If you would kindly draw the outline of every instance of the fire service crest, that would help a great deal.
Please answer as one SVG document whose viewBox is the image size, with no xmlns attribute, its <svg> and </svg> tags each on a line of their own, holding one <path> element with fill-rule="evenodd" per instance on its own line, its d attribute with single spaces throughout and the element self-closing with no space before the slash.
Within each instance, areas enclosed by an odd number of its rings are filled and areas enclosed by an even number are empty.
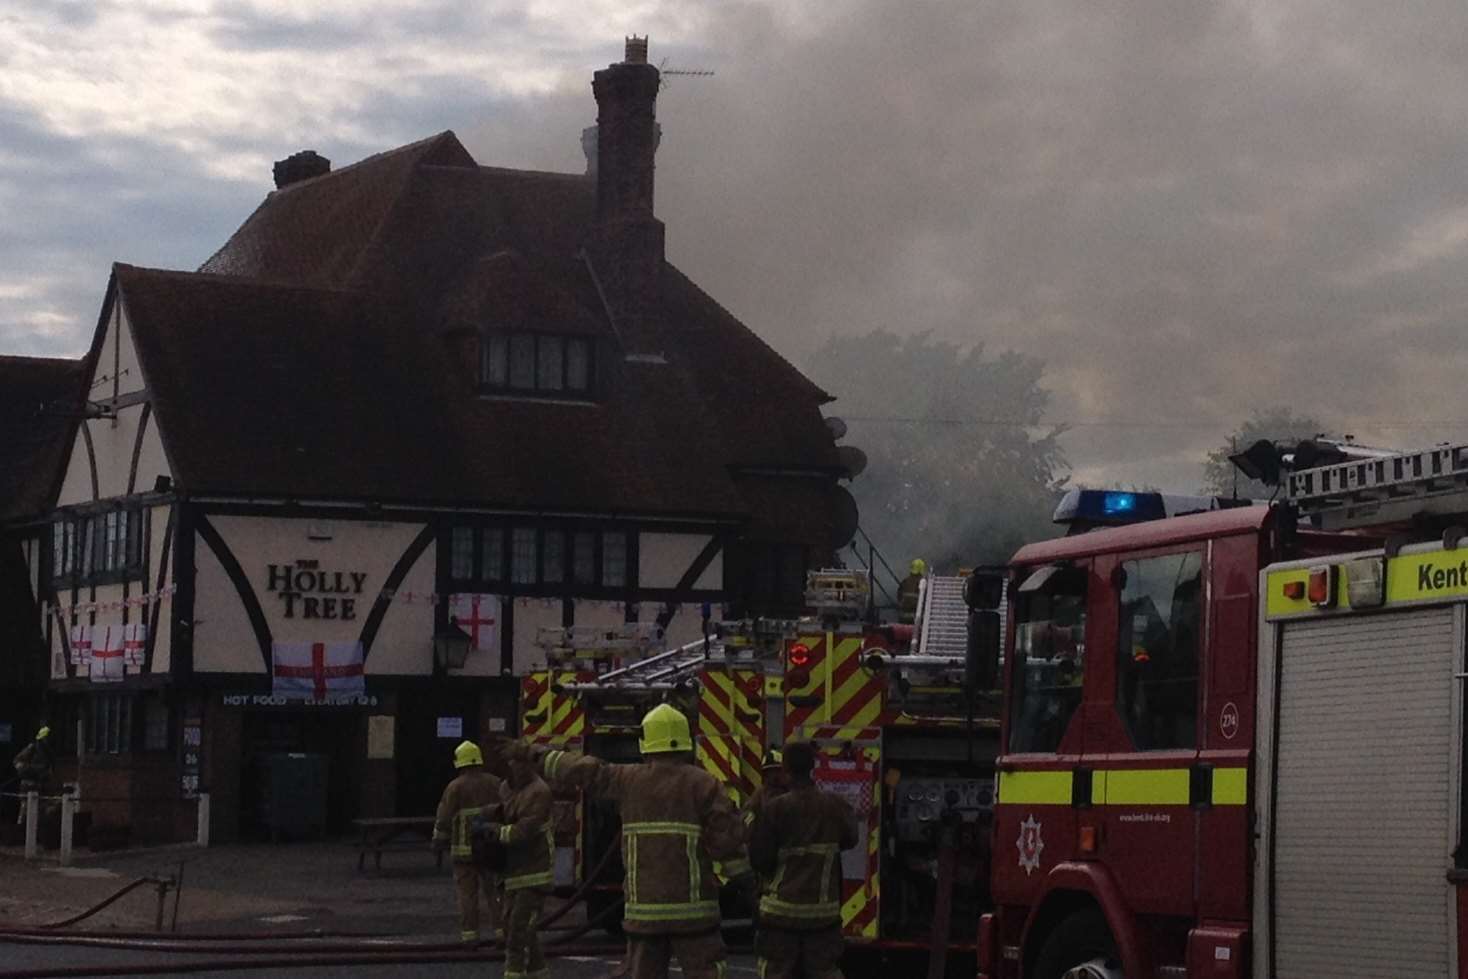
<svg viewBox="0 0 1468 979">
<path fill-rule="evenodd" d="M 1031 814 L 1021 823 L 1017 846 L 1019 857 L 1019 864 L 1026 872 L 1027 876 L 1039 867 L 1041 854 L 1045 845 L 1042 838 L 1042 824 Z"/>
</svg>

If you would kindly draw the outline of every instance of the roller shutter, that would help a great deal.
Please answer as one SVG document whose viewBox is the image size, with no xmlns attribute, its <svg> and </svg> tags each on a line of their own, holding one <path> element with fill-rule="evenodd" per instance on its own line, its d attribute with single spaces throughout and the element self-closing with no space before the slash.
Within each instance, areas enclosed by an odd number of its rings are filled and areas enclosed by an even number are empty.
<svg viewBox="0 0 1468 979">
<path fill-rule="evenodd" d="M 1366 979 L 1441 979 L 1448 974 L 1453 895 L 1444 875 L 1451 863 L 1448 839 L 1452 806 L 1454 629 L 1452 607 L 1290 622 L 1283 625 L 1275 809 L 1275 948 L 1278 979 Z"/>
</svg>

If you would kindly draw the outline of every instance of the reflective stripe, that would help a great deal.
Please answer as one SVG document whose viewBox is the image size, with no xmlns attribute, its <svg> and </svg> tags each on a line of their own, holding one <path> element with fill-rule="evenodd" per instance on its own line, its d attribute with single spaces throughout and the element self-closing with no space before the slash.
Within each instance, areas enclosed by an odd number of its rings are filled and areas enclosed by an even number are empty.
<svg viewBox="0 0 1468 979">
<path fill-rule="evenodd" d="M 453 841 L 450 849 L 452 857 L 472 857 L 472 846 L 470 840 L 470 823 L 472 819 L 482 813 L 484 807 L 468 807 L 458 810 L 454 815 L 454 828 Z"/>
<path fill-rule="evenodd" d="M 723 863 L 722 869 L 725 876 L 730 879 L 736 878 L 752 872 L 752 868 L 750 862 L 746 859 L 740 858 Z"/>
<path fill-rule="evenodd" d="M 819 903 L 801 904 L 784 901 L 772 895 L 766 895 L 760 899 L 760 911 L 786 917 L 809 919 L 836 919 L 840 917 L 841 910 L 839 902 L 829 901 Z"/>
<path fill-rule="evenodd" d="M 502 825 L 499 831 L 499 840 L 501 844 L 509 844 L 513 826 L 507 823 L 506 825 Z"/>
<path fill-rule="evenodd" d="M 1068 805 L 1072 802 L 1072 773 L 1068 771 L 1014 771 L 1000 773 L 999 786 L 999 803 L 1004 804 L 1045 804 Z"/>
<path fill-rule="evenodd" d="M 665 921 L 694 919 L 704 917 L 717 918 L 719 911 L 718 901 L 702 901 L 682 903 L 647 904 L 633 902 L 629 900 L 626 906 L 625 919 L 635 921 Z"/>
<path fill-rule="evenodd" d="M 460 935 L 461 942 L 477 941 L 479 936 L 477 931 L 471 930 L 461 930 Z"/>
<path fill-rule="evenodd" d="M 625 874 L 626 902 L 629 906 L 637 903 L 637 892 L 638 888 L 637 875 L 638 862 L 637 857 L 637 835 L 633 833 L 628 833 L 624 825 L 623 839 Z"/>
<path fill-rule="evenodd" d="M 543 763 L 543 770 L 547 778 L 554 780 L 561 761 L 566 753 L 564 750 L 552 750 L 546 753 Z"/>
<path fill-rule="evenodd" d="M 690 833 L 685 837 L 686 847 L 686 857 L 688 865 L 689 879 L 689 887 L 688 894 L 690 899 L 700 894 L 702 881 L 700 862 L 698 858 L 698 848 L 699 838 L 697 834 Z"/>
<path fill-rule="evenodd" d="M 1245 805 L 1247 801 L 1247 768 L 1220 768 L 1213 771 L 1212 802 L 1215 806 L 1230 805 Z"/>
<path fill-rule="evenodd" d="M 1191 769 L 1185 768 L 1094 770 L 1091 777 L 1091 804 L 1099 806 L 1173 805 L 1184 806 L 1191 804 Z M 1038 804 L 1069 805 L 1072 800 L 1072 773 L 1047 772 L 1003 772 L 1000 776 L 999 803 L 1004 804 Z M 1213 769 L 1211 805 L 1247 805 L 1247 767 L 1230 767 Z"/>
<path fill-rule="evenodd" d="M 661 834 L 701 836 L 702 828 L 698 823 L 670 822 L 657 822 L 645 821 L 641 822 L 624 823 L 623 828 L 624 836 L 628 834 Z"/>
<path fill-rule="evenodd" d="M 503 886 L 506 891 L 538 886 L 550 885 L 553 881 L 553 875 L 550 870 L 546 870 L 505 878 Z"/>
<path fill-rule="evenodd" d="M 833 854 L 839 852 L 839 845 L 832 843 L 820 843 L 798 846 L 782 847 L 777 850 L 777 859 L 792 855 L 820 855 Z"/>
</svg>

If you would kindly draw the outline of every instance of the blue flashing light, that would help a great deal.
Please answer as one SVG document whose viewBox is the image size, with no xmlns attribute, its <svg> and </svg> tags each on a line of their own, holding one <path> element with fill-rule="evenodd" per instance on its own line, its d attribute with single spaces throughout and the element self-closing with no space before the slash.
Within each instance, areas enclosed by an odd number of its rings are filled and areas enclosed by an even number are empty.
<svg viewBox="0 0 1468 979">
<path fill-rule="evenodd" d="M 1168 506 L 1162 493 L 1147 492 L 1072 489 L 1063 498 L 1056 510 L 1053 518 L 1056 523 L 1069 524 L 1076 527 L 1121 525 L 1160 519 L 1168 516 Z"/>
</svg>

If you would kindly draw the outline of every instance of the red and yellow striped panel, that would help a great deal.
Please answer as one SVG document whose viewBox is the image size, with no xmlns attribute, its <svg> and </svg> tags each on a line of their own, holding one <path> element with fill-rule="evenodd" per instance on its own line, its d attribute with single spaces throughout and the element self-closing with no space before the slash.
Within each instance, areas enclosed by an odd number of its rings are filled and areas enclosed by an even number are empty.
<svg viewBox="0 0 1468 979">
<path fill-rule="evenodd" d="M 821 635 L 803 636 L 795 640 L 810 647 L 810 659 L 804 668 L 786 667 L 786 739 L 811 738 L 816 727 L 836 728 L 836 737 L 854 741 L 858 731 L 881 722 L 886 686 L 886 675 L 864 668 L 861 653 L 865 645 L 864 637 L 829 633 Z"/>
<path fill-rule="evenodd" d="M 862 942 L 875 941 L 879 936 L 880 886 L 880 817 L 881 785 L 877 776 L 879 751 L 875 748 L 863 748 L 859 753 L 861 769 L 870 775 L 871 806 L 866 816 L 866 846 L 867 856 L 864 881 L 843 880 L 842 917 L 843 934 L 850 939 Z"/>
<path fill-rule="evenodd" d="M 705 670 L 700 676 L 700 694 L 698 707 L 697 756 L 700 764 L 724 785 L 737 804 L 749 798 L 761 782 L 760 771 L 764 740 L 763 721 L 762 676 L 752 671 Z"/>
<path fill-rule="evenodd" d="M 565 747 L 571 741 L 580 741 L 585 735 L 585 710 L 578 698 L 554 692 L 553 684 L 589 680 L 593 676 L 569 671 L 553 673 L 542 671 L 528 674 L 521 681 L 521 736 L 536 743 Z"/>
</svg>

